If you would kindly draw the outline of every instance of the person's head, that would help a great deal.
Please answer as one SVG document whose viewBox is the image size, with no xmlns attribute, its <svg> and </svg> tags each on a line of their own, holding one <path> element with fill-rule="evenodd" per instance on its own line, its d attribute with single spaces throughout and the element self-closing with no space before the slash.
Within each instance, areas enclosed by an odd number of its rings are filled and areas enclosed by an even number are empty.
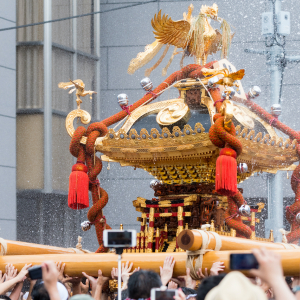
<svg viewBox="0 0 300 300">
<path fill-rule="evenodd" d="M 128 297 L 132 299 L 138 299 L 142 298 L 147 299 L 145 298 L 150 298 L 151 290 L 153 288 L 158 288 L 162 286 L 162 283 L 160 278 L 159 275 L 151 271 L 141 270 L 132 274 L 128 282 Z"/>
<path fill-rule="evenodd" d="M 49 294 L 48 293 L 43 283 L 36 283 L 33 288 L 32 292 L 32 296 L 31 294 L 33 300 L 50 300 Z"/>
<path fill-rule="evenodd" d="M 32 293 L 32 299 L 35 300 L 50 300 L 49 294 L 48 293 L 45 287 L 43 282 L 39 283 L 36 283 L 33 288 Z M 64 285 L 62 283 L 58 282 L 57 283 L 57 287 L 59 294 L 61 300 L 67 300 L 68 298 L 68 292 Z"/>
<path fill-rule="evenodd" d="M 185 287 L 181 287 L 182 292 L 186 295 L 186 299 L 189 300 L 196 300 L 197 294 L 198 293 L 194 290 L 190 288 Z"/>
<path fill-rule="evenodd" d="M 254 299 L 259 300 L 267 300 L 267 297 L 265 293 L 262 288 L 251 283 L 247 277 L 240 272 L 234 271 L 225 276 L 225 277 L 220 283 L 220 284 L 211 289 L 206 295 L 205 300 L 238 300 L 242 299 L 246 300 L 250 300 Z"/>
<path fill-rule="evenodd" d="M 222 275 L 213 276 L 205 278 L 201 283 L 197 291 L 197 300 L 204 300 L 206 296 L 209 291 L 220 283 L 225 276 L 227 274 L 220 274 Z"/>
</svg>

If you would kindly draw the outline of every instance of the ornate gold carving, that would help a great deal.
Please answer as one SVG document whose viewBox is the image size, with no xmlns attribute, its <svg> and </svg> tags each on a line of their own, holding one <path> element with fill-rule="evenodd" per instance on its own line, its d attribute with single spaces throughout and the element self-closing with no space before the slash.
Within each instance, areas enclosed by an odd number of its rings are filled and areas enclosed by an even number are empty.
<svg viewBox="0 0 300 300">
<path fill-rule="evenodd" d="M 84 124 L 89 124 L 91 120 L 91 116 L 90 115 L 87 111 L 79 109 L 78 109 L 71 111 L 66 118 L 66 124 L 65 122 L 66 129 L 69 135 L 72 137 L 75 131 L 73 124 L 75 118 L 79 117 L 81 122 Z M 84 137 L 81 139 L 81 143 L 86 143 L 86 137 Z"/>
<path fill-rule="evenodd" d="M 81 97 L 85 97 L 86 95 L 90 95 L 90 99 L 92 99 L 92 94 L 96 94 L 98 92 L 92 91 L 85 91 L 85 85 L 81 79 L 77 79 L 73 81 L 71 80 L 68 82 L 60 82 L 58 85 L 58 87 L 66 90 L 70 88 L 72 88 L 69 92 L 69 94 L 73 93 L 76 89 L 76 95 L 77 109 L 80 109 L 80 105 L 82 102 L 83 101 L 79 98 Z"/>
<path fill-rule="evenodd" d="M 237 121 L 245 127 L 249 129 L 253 129 L 255 124 L 254 123 L 253 119 L 247 114 L 246 114 L 244 110 L 243 110 L 237 105 L 233 104 L 233 115 L 237 120 Z"/>
<path fill-rule="evenodd" d="M 183 119 L 186 124 L 190 116 L 190 112 L 189 107 L 183 102 L 185 101 L 178 101 L 178 102 L 171 105 L 161 110 L 158 114 L 156 118 L 157 123 L 163 126 L 167 126 L 175 123 Z"/>
</svg>

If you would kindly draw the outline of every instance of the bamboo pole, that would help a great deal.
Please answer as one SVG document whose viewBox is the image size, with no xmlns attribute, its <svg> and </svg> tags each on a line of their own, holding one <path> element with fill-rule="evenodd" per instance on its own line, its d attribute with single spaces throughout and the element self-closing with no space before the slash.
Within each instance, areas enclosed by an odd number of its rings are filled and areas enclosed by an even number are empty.
<svg viewBox="0 0 300 300">
<path fill-rule="evenodd" d="M 11 263 L 20 271 L 24 265 L 30 263 L 37 266 L 46 260 L 51 260 L 57 262 L 62 262 L 66 264 L 65 273 L 71 276 L 82 276 L 83 271 L 92 276 L 97 276 L 98 269 L 101 269 L 104 275 L 110 277 L 112 267 L 117 267 L 117 254 L 108 253 L 102 254 L 93 253 L 89 254 L 75 254 L 71 255 L 67 254 L 45 255 L 29 255 L 7 256 L 0 256 L 0 270 L 4 273 L 6 264 Z M 128 261 L 133 263 L 133 269 L 139 267 L 142 269 L 147 269 L 159 273 L 160 271 L 159 267 L 163 265 L 165 258 L 170 255 L 175 258 L 174 277 L 181 276 L 186 274 L 186 253 L 182 252 L 170 253 L 162 252 L 160 253 L 127 253 L 122 255 L 122 262 Z M 300 266 L 300 250 L 275 250 L 275 252 L 281 255 L 284 274 L 291 276 L 299 276 Z M 237 250 L 239 251 L 210 251 L 204 255 L 202 269 L 210 269 L 213 263 L 217 261 L 221 261 L 224 262 L 225 268 L 225 272 L 230 272 L 229 265 L 229 257 L 231 253 L 252 253 L 249 251 Z"/>
<path fill-rule="evenodd" d="M 0 254 L 3 255 L 23 255 L 46 254 L 67 254 L 86 253 L 86 251 L 77 249 L 78 248 L 66 248 L 50 246 L 38 244 L 22 242 L 18 241 L 5 240 L 1 238 L 0 239 Z"/>
<path fill-rule="evenodd" d="M 283 249 L 299 249 L 298 245 L 280 243 L 266 242 L 247 239 L 229 236 L 218 235 L 222 241 L 222 245 L 220 250 L 224 251 L 229 250 L 250 250 L 254 248 L 260 248 L 262 247 L 273 250 L 278 249 L 278 250 Z M 199 250 L 202 246 L 202 237 L 198 230 L 183 230 L 179 235 L 177 239 L 179 247 L 185 250 L 194 251 Z M 208 231 L 204 232 L 210 236 L 210 242 L 207 249 L 215 249 L 216 243 L 215 236 Z"/>
</svg>

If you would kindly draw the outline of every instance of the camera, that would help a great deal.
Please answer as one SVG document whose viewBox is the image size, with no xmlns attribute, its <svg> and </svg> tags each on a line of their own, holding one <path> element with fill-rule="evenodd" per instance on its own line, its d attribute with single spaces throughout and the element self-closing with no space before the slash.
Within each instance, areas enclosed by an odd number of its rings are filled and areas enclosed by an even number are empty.
<svg viewBox="0 0 300 300">
<path fill-rule="evenodd" d="M 174 289 L 168 289 L 155 288 L 151 289 L 151 300 L 174 300 L 174 296 L 177 296 L 178 294 L 178 290 Z"/>
<path fill-rule="evenodd" d="M 105 247 L 114 248 L 124 248 L 135 247 L 136 245 L 136 230 L 104 230 L 103 240 L 104 244 Z"/>
<path fill-rule="evenodd" d="M 230 254 L 230 269 L 233 270 L 241 270 L 258 269 L 259 265 L 254 255 L 250 253 L 248 254 Z"/>
<path fill-rule="evenodd" d="M 28 269 L 28 273 L 29 277 L 33 280 L 42 279 L 42 270 L 41 265 L 37 265 L 35 266 L 34 266 Z"/>
</svg>

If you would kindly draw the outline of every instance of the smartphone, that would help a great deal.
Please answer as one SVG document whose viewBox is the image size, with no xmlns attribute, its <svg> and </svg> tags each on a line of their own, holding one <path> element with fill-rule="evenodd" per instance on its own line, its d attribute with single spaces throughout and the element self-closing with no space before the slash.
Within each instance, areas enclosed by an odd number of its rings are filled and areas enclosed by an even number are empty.
<svg viewBox="0 0 300 300">
<path fill-rule="evenodd" d="M 163 290 L 159 288 L 154 288 L 152 289 L 151 290 L 151 300 L 174 300 L 174 296 L 178 296 L 178 290 L 174 289 L 167 289 Z"/>
<path fill-rule="evenodd" d="M 38 265 L 34 266 L 28 269 L 28 272 L 29 276 L 32 280 L 41 279 L 42 279 L 42 270 L 41 265 Z"/>
<path fill-rule="evenodd" d="M 136 230 L 104 230 L 103 237 L 104 246 L 106 247 L 113 248 L 120 248 L 135 247 L 136 245 Z"/>
<path fill-rule="evenodd" d="M 250 253 L 248 254 L 230 254 L 230 269 L 233 270 L 241 270 L 258 269 L 259 265 L 254 255 Z"/>
</svg>

